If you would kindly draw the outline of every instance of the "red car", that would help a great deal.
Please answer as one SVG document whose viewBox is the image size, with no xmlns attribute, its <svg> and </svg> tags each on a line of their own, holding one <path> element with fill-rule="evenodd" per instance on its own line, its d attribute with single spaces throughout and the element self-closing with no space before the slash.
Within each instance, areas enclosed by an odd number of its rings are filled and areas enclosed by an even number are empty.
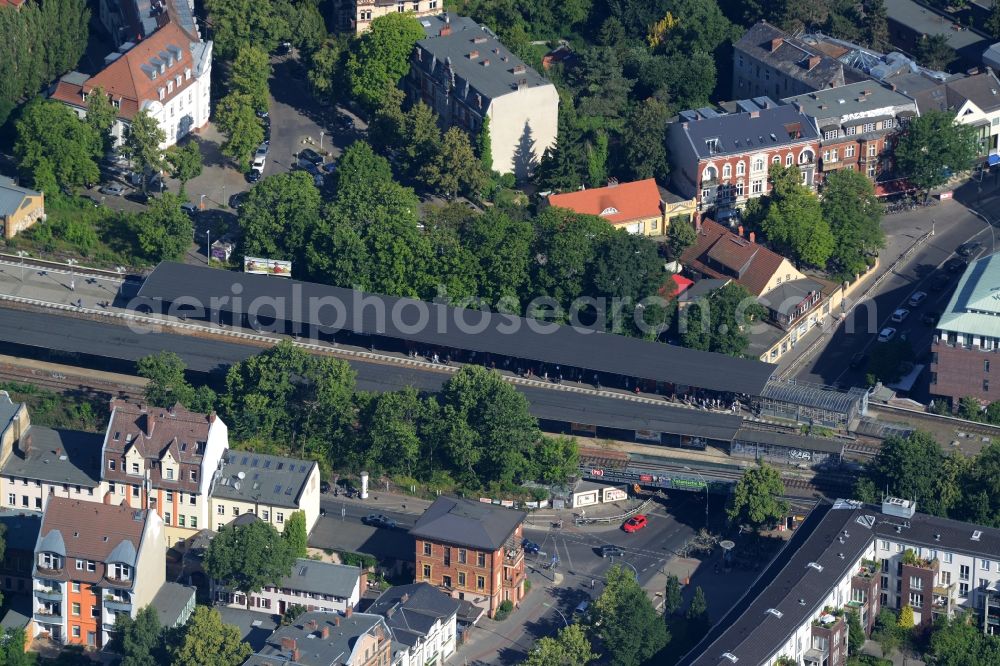
<svg viewBox="0 0 1000 666">
<path fill-rule="evenodd" d="M 628 519 L 623 525 L 623 530 L 628 533 L 634 533 L 646 527 L 648 523 L 647 517 L 644 515 L 637 515 Z"/>
</svg>

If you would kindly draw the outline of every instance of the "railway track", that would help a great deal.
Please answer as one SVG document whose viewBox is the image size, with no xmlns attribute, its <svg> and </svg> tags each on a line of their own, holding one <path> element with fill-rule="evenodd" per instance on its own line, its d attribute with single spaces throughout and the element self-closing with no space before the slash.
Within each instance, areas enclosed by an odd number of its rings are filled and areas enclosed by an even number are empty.
<svg viewBox="0 0 1000 666">
<path fill-rule="evenodd" d="M 60 393 L 85 391 L 91 393 L 124 398 L 141 398 L 142 394 L 141 388 L 135 385 L 131 386 L 79 375 L 75 373 L 71 374 L 60 372 L 49 372 L 33 368 L 21 367 L 3 363 L 0 367 L 0 380 L 28 384 Z"/>
<path fill-rule="evenodd" d="M 112 280 L 123 281 L 128 277 L 142 277 L 125 267 L 118 267 L 122 270 L 108 270 L 70 264 L 63 262 L 53 261 L 29 257 L 22 257 L 5 253 L 0 253 L 0 263 L 19 267 L 23 265 L 26 268 L 39 269 L 51 272 L 70 273 L 82 276 L 89 276 Z"/>
</svg>

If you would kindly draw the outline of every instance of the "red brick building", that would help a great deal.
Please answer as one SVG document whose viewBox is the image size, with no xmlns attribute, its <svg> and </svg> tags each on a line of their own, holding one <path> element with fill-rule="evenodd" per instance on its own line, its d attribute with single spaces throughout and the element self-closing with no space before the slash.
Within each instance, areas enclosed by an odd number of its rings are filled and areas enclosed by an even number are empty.
<svg viewBox="0 0 1000 666">
<path fill-rule="evenodd" d="M 426 582 L 436 586 L 453 597 L 467 601 L 482 608 L 492 615 L 503 601 L 511 601 L 516 607 L 524 596 L 525 566 L 524 551 L 522 547 L 524 512 L 461 499 L 439 497 L 424 513 L 411 531 L 416 543 L 416 582 Z"/>
</svg>

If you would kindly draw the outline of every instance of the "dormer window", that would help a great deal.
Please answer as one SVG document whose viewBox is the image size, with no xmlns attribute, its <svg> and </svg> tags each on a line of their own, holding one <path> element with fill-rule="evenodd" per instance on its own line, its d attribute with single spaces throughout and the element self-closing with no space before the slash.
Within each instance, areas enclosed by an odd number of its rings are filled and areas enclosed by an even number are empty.
<svg viewBox="0 0 1000 666">
<path fill-rule="evenodd" d="M 173 480 L 174 478 L 174 469 L 170 467 L 166 467 L 168 468 L 165 468 L 165 476 L 167 480 Z"/>
<path fill-rule="evenodd" d="M 174 84 L 172 80 L 167 82 L 167 92 L 168 94 L 173 92 Z M 162 99 L 162 94 L 161 97 Z"/>
<path fill-rule="evenodd" d="M 612 206 L 611 206 L 604 209 L 600 214 L 602 216 L 614 215 L 619 213 L 618 209 Z"/>
<path fill-rule="evenodd" d="M 48 570 L 57 570 L 62 569 L 63 564 L 62 557 L 54 553 L 47 552 L 39 553 L 38 565 L 40 568 Z"/>
<path fill-rule="evenodd" d="M 131 568 L 129 565 L 121 563 L 115 563 L 110 567 L 109 574 L 110 578 L 117 580 L 121 580 L 126 581 L 131 579 Z"/>
<path fill-rule="evenodd" d="M 190 68 L 186 68 L 184 76 L 185 80 L 189 80 L 191 77 L 191 72 Z"/>
<path fill-rule="evenodd" d="M 707 151 L 711 154 L 715 154 L 720 152 L 720 146 L 718 138 L 712 138 L 705 141 Z"/>
<path fill-rule="evenodd" d="M 161 87 L 159 88 L 158 89 L 158 96 L 161 101 L 165 98 L 165 89 Z"/>
<path fill-rule="evenodd" d="M 180 74 L 178 74 L 175 78 L 175 85 L 180 88 L 183 79 L 182 78 Z"/>
</svg>

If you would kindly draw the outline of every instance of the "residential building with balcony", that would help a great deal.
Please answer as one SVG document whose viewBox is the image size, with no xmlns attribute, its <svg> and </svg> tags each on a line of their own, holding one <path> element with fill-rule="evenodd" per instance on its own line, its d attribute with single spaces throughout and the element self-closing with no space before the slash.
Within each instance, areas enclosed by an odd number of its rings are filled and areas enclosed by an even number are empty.
<svg viewBox="0 0 1000 666">
<path fill-rule="evenodd" d="M 243 666 L 372 666 L 390 666 L 392 650 L 392 633 L 381 616 L 368 613 L 355 613 L 349 608 L 343 613 L 306 612 L 301 615 L 290 625 L 279 627 L 268 638 L 264 647 L 255 654 L 250 656 Z"/>
<path fill-rule="evenodd" d="M 888 177 L 893 171 L 892 150 L 896 136 L 903 125 L 918 114 L 917 103 L 911 98 L 869 80 L 832 89 L 822 90 L 782 99 L 815 120 L 820 134 L 820 171 L 824 174 L 843 168 L 858 171 L 874 182 Z"/>
<path fill-rule="evenodd" d="M 416 582 L 425 582 L 460 600 L 465 600 L 485 610 L 492 615 L 503 601 L 509 601 L 517 607 L 524 596 L 525 564 L 522 542 L 525 513 L 483 503 L 442 496 L 427 508 L 410 532 L 416 542 Z"/>
<path fill-rule="evenodd" d="M 993 254 L 971 262 L 959 280 L 957 287 L 938 321 L 931 345 L 931 357 L 929 393 L 937 399 L 949 400 L 955 409 L 962 397 L 973 396 L 985 404 L 1000 399 L 1000 381 L 993 370 L 1000 371 L 1000 305 L 995 296 L 995 288 L 1000 278 L 1000 255 Z"/>
<path fill-rule="evenodd" d="M 762 20 L 747 30 L 734 45 L 732 98 L 738 99 L 771 95 L 775 99 L 842 86 L 847 82 L 843 64 L 818 46 L 795 37 Z"/>
<path fill-rule="evenodd" d="M 99 649 L 106 646 L 113 632 L 116 616 L 121 613 L 134 617 L 139 609 L 152 602 L 165 581 L 165 561 L 162 537 L 163 523 L 154 511 L 54 497 L 48 501 L 34 552 L 32 637 L 46 636 L 56 642 Z"/>
<path fill-rule="evenodd" d="M 165 545 L 170 546 L 189 537 L 202 528 L 211 527 L 209 498 L 213 477 L 228 446 L 228 427 L 214 412 L 207 415 L 190 411 L 179 405 L 169 408 L 161 408 L 114 399 L 111 403 L 111 414 L 101 450 L 102 476 L 114 504 L 126 503 L 133 508 L 154 509 L 163 518 Z"/>
<path fill-rule="evenodd" d="M 651 236 L 661 236 L 666 234 L 666 219 L 664 213 L 664 203 L 660 197 L 660 191 L 654 178 L 625 183 L 611 182 L 605 187 L 593 188 L 560 194 L 552 194 L 547 199 L 547 205 L 571 210 L 577 213 L 598 216 L 616 228 L 623 228 L 630 233 Z"/>
<path fill-rule="evenodd" d="M 418 18 L 433 16 L 440 13 L 443 7 L 443 0 L 333 0 L 332 11 L 335 26 L 340 30 L 352 32 L 359 35 L 368 31 L 374 19 L 390 14 L 408 12 Z"/>
<path fill-rule="evenodd" d="M 290 574 L 284 577 L 278 586 L 265 586 L 259 592 L 251 593 L 249 603 L 244 593 L 229 590 L 219 584 L 215 584 L 215 601 L 232 607 L 258 611 L 270 614 L 284 615 L 287 608 L 293 605 L 301 605 L 309 611 L 334 612 L 343 612 L 348 608 L 354 608 L 367 588 L 367 574 L 358 567 L 313 560 L 299 557 L 295 563 Z"/>
<path fill-rule="evenodd" d="M 24 403 L 13 403 L 6 392 L 0 392 L 0 422 L 3 428 L 0 438 L 0 505 L 3 509 L 42 512 L 52 496 L 100 502 L 103 495 L 103 485 L 100 478 L 100 436 L 82 431 L 60 430 L 32 425 L 27 407 Z"/>
<path fill-rule="evenodd" d="M 771 188 L 767 177 L 772 164 L 798 168 L 804 184 L 812 189 L 818 183 L 817 158 L 820 141 L 819 133 L 811 118 L 790 105 L 778 105 L 767 97 L 736 102 L 737 112 L 721 112 L 708 108 L 681 112 L 678 120 L 670 124 L 668 138 L 673 188 L 682 196 L 695 198 L 700 214 L 714 209 L 714 219 L 724 221 L 735 216 L 748 200 L 767 194 Z"/>
<path fill-rule="evenodd" d="M 125 131 L 137 113 L 145 110 L 156 120 L 165 137 L 161 148 L 172 146 L 185 136 L 205 126 L 209 121 L 211 80 L 212 42 L 201 40 L 200 36 L 176 20 L 170 20 L 140 42 L 126 41 L 105 58 L 105 67 L 93 76 L 72 72 L 62 77 L 50 93 L 50 97 L 66 104 L 82 118 L 87 114 L 88 96 L 100 87 L 118 113 L 111 132 L 117 146 L 123 139 Z"/>
<path fill-rule="evenodd" d="M 443 666 L 456 651 L 457 619 L 460 602 L 426 582 L 407 585 L 395 586 L 382 593 L 368 609 L 369 613 L 382 615 L 393 634 L 393 666 Z"/>
<path fill-rule="evenodd" d="M 469 18 L 450 13 L 421 18 L 427 37 L 417 43 L 412 54 L 410 71 L 401 84 L 412 102 L 422 101 L 436 113 L 442 126 L 446 128 L 457 126 L 474 136 L 480 131 L 484 118 L 489 117 L 493 170 L 503 173 L 512 173 L 519 179 L 527 178 L 541 159 L 546 149 L 554 144 L 557 136 L 559 97 L 554 85 L 525 63 L 500 42 L 494 33 Z"/>
<path fill-rule="evenodd" d="M 320 472 L 317 462 L 243 451 L 227 450 L 213 478 L 211 489 L 211 529 L 218 530 L 239 516 L 249 513 L 270 524 L 280 531 L 284 530 L 286 520 L 293 512 L 301 510 L 305 514 L 307 532 L 312 530 L 320 511 Z"/>
<path fill-rule="evenodd" d="M 858 611 L 862 625 L 869 633 L 880 608 L 912 607 L 916 621 L 923 626 L 961 609 L 972 610 L 983 632 L 1000 634 L 1000 610 L 996 603 L 999 579 L 1000 530 L 917 513 L 914 502 L 888 497 L 879 507 L 846 500 L 817 506 L 745 595 L 680 663 L 686 666 L 716 666 L 729 663 L 745 663 L 775 666 L 783 656 L 799 664 L 831 666 L 846 663 L 847 632 L 840 629 L 845 609 Z"/>
</svg>

